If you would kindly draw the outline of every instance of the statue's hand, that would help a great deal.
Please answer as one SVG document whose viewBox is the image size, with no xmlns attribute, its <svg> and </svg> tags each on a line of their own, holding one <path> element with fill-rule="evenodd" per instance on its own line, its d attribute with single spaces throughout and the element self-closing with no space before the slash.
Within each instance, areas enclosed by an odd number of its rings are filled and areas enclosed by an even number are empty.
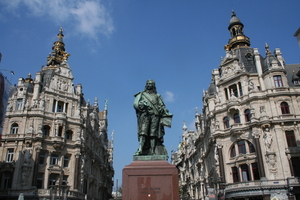
<svg viewBox="0 0 300 200">
<path fill-rule="evenodd" d="M 147 107 L 148 106 L 147 103 L 148 102 L 142 101 L 140 103 L 139 101 L 138 108 L 142 111 L 144 111 Z"/>
</svg>

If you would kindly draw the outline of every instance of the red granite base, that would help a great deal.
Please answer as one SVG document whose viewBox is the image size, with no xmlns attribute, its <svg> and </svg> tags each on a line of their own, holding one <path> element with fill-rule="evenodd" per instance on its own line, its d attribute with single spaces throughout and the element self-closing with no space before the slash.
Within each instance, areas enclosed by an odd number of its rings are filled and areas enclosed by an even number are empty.
<svg viewBox="0 0 300 200">
<path fill-rule="evenodd" d="M 178 174 L 178 170 L 175 166 L 170 164 L 166 161 L 159 160 L 161 161 L 133 161 L 131 164 L 124 167 L 122 177 L 122 200 L 179 200 Z"/>
</svg>

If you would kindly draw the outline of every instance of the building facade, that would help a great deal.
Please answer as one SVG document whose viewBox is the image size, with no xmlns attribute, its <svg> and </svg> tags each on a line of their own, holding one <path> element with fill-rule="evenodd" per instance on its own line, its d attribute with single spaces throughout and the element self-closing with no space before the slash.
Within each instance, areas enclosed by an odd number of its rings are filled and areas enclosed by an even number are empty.
<svg viewBox="0 0 300 200">
<path fill-rule="evenodd" d="M 25 199 L 84 199 L 105 200 L 110 198 L 112 191 L 114 170 L 112 164 L 112 146 L 107 134 L 108 123 L 107 118 L 108 111 L 106 102 L 103 111 L 99 111 L 98 98 L 92 104 L 84 99 L 81 84 L 74 86 L 72 72 L 67 60 L 69 55 L 65 50 L 63 30 L 60 29 L 56 40 L 48 57 L 46 66 L 37 72 L 34 80 L 29 73 L 27 79 L 19 78 L 18 83 L 11 93 L 7 107 L 0 150 L 0 199 L 17 199 L 20 193 L 24 194 Z"/>
<path fill-rule="evenodd" d="M 261 55 L 257 49 L 250 46 L 250 40 L 243 32 L 243 24 L 233 11 L 228 28 L 231 35 L 228 43 L 225 47 L 226 55 L 222 60 L 218 69 L 212 70 L 212 80 L 207 90 L 203 92 L 203 106 L 201 114 L 196 111 L 195 131 L 188 131 L 186 126 L 183 127 L 183 137 L 177 151 L 172 156 L 172 161 L 179 169 L 180 190 L 182 199 L 286 199 L 300 199 L 300 100 L 300 89 L 299 85 L 300 69 L 300 64 L 286 65 L 279 48 L 275 50 L 272 54 L 269 47 L 266 43 L 265 56 Z"/>
</svg>

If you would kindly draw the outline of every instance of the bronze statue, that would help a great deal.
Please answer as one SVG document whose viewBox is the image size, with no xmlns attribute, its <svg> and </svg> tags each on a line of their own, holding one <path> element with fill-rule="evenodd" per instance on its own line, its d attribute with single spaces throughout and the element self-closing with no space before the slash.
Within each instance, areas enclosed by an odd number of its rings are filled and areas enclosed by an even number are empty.
<svg viewBox="0 0 300 200">
<path fill-rule="evenodd" d="M 165 134 L 164 130 L 164 126 L 171 127 L 172 116 L 166 108 L 161 96 L 162 95 L 157 94 L 155 83 L 152 79 L 146 81 L 145 90 L 136 94 L 134 102 L 134 107 L 136 111 L 138 127 L 138 135 L 139 147 L 135 155 L 167 155 L 167 152 L 163 144 L 164 141 L 163 138 Z"/>
</svg>

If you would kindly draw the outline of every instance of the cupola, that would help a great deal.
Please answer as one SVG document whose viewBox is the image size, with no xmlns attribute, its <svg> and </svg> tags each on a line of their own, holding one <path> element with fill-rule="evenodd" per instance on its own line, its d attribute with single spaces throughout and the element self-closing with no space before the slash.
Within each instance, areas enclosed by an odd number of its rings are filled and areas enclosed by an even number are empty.
<svg viewBox="0 0 300 200">
<path fill-rule="evenodd" d="M 244 25 L 243 24 L 237 16 L 236 18 L 236 15 L 234 11 L 232 11 L 231 18 L 229 23 L 228 30 L 230 31 L 231 37 L 231 38 L 228 43 L 224 48 L 229 51 L 236 48 L 245 47 L 246 45 L 246 47 L 250 46 L 250 39 L 246 36 L 244 35 L 243 30 Z"/>
<path fill-rule="evenodd" d="M 62 28 L 60 28 L 59 32 L 57 35 L 57 39 L 54 43 L 52 49 L 52 51 L 47 58 L 47 67 L 43 68 L 43 70 L 56 68 L 56 67 L 64 61 L 68 59 L 68 56 L 71 56 L 65 50 L 65 45 L 63 41 L 63 37 L 64 37 Z"/>
</svg>

